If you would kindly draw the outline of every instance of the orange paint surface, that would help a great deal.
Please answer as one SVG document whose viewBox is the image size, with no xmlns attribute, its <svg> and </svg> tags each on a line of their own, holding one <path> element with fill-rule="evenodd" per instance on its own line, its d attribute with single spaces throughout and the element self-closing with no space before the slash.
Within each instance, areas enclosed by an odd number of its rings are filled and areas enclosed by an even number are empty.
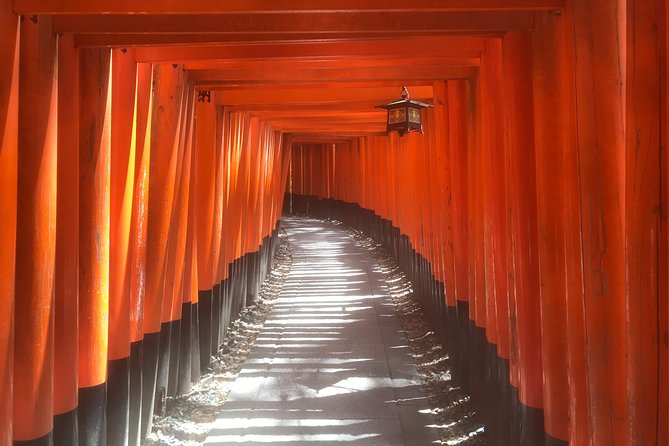
<svg viewBox="0 0 669 446">
<path fill-rule="evenodd" d="M 135 169 L 133 193 L 133 205 L 130 232 L 130 259 L 131 265 L 130 276 L 131 287 L 130 294 L 130 337 L 132 343 L 142 340 L 144 333 L 143 321 L 144 317 L 144 304 L 146 288 L 148 211 L 151 134 L 152 98 L 152 83 L 153 73 L 151 64 L 138 64 L 137 70 L 136 91 L 134 114 L 133 138 L 135 142 Z"/>
<path fill-rule="evenodd" d="M 56 40 L 51 31 L 50 19 L 44 18 L 35 23 L 25 18 L 21 22 L 21 40 L 19 68 L 18 117 L 18 163 L 16 251 L 15 326 L 13 388 L 13 440 L 29 440 L 38 438 L 50 433 L 53 425 L 53 379 L 54 333 L 53 305 L 56 233 L 57 175 L 57 105 Z"/>
<path fill-rule="evenodd" d="M 80 224 L 79 245 L 80 253 L 79 272 L 79 326 L 81 334 L 79 338 L 79 388 L 100 385 L 106 381 L 109 333 L 110 213 L 111 121 L 111 106 L 112 88 L 110 51 L 105 49 L 81 49 L 80 54 L 80 98 L 79 181 L 80 189 L 79 212 Z"/>
<path fill-rule="evenodd" d="M 14 343 L 15 256 L 16 250 L 17 188 L 18 125 L 19 83 L 19 18 L 12 13 L 10 2 L 4 2 L 0 8 L 0 71 L 5 82 L 0 82 L 0 244 L 3 248 L 0 254 L 0 446 L 10 446 L 12 442 L 13 369 Z"/>
<path fill-rule="evenodd" d="M 154 68 L 153 77 L 155 85 L 154 98 L 152 106 L 150 154 L 149 197 L 147 232 L 147 248 L 146 281 L 143 328 L 145 333 L 158 333 L 161 327 L 164 299 L 167 299 L 168 311 L 171 300 L 165 297 L 165 279 L 168 268 L 168 243 L 175 196 L 177 168 L 179 154 L 177 138 L 183 86 L 183 72 L 179 66 L 159 65 Z"/>
<path fill-rule="evenodd" d="M 112 53 L 112 72 L 111 149 L 110 247 L 109 287 L 109 360 L 116 360 L 130 356 L 131 329 L 130 331 L 132 276 L 130 245 L 135 178 L 136 140 L 133 130 L 136 126 L 135 115 L 137 65 L 134 61 L 134 52 L 115 49 Z"/>
<path fill-rule="evenodd" d="M 62 414 L 74 410 L 78 404 L 78 346 L 79 328 L 78 324 L 79 288 L 79 88 L 79 55 L 73 44 L 73 36 L 67 35 L 59 38 L 58 59 L 58 94 L 59 98 L 58 121 L 58 173 L 56 255 L 55 276 L 55 339 L 56 350 L 54 360 L 54 414 Z"/>
</svg>

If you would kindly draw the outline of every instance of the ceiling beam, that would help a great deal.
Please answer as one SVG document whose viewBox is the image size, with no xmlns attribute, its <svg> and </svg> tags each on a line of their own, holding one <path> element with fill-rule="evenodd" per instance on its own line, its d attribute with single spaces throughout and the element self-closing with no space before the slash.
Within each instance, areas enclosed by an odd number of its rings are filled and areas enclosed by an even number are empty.
<svg viewBox="0 0 669 446">
<path fill-rule="evenodd" d="M 325 103 L 311 102 L 291 102 L 285 101 L 281 103 L 260 103 L 260 101 L 255 101 L 252 103 L 236 104 L 224 103 L 223 98 L 215 99 L 216 103 L 223 105 L 230 111 L 245 111 L 253 113 L 268 111 L 280 111 L 284 112 L 291 111 L 304 111 L 337 110 L 345 112 L 350 112 L 358 110 L 373 110 L 378 105 L 399 98 L 399 90 L 394 89 L 394 92 L 383 98 L 374 98 L 366 100 L 358 100 L 349 98 L 339 102 L 329 102 Z M 432 102 L 431 96 L 419 98 L 412 95 L 413 98 L 427 102 Z M 414 86 L 409 91 L 415 91 Z"/>
<path fill-rule="evenodd" d="M 504 30 L 527 30 L 533 27 L 534 17 L 532 12 L 502 11 L 486 11 L 478 12 L 386 12 L 382 14 L 365 12 L 285 14 L 240 14 L 152 15 L 74 15 L 54 16 L 53 21 L 53 31 L 59 33 L 113 33 L 185 33 L 202 34 L 211 33 L 250 34 L 259 33 L 263 34 L 306 33 L 313 35 L 321 35 L 326 39 L 330 33 L 345 33 L 367 34 L 372 38 L 375 34 L 392 32 L 409 35 L 413 33 L 453 31 L 462 32 L 480 32 Z"/>
<path fill-rule="evenodd" d="M 266 13 L 270 14 L 279 13 L 348 12 L 365 11 L 369 12 L 390 11 L 402 12 L 415 11 L 431 11 L 438 12 L 449 11 L 531 10 L 552 10 L 564 7 L 564 0 L 416 0 L 409 2 L 402 0 L 284 0 L 201 0 L 197 1 L 187 0 L 59 0 L 13 0 L 14 11 L 21 14 L 92 14 L 96 13 L 111 14 L 170 14 L 193 13 Z"/>
<path fill-rule="evenodd" d="M 256 83 L 248 83 L 244 81 L 232 82 L 220 82 L 202 83 L 198 84 L 198 90 L 205 90 L 221 91 L 230 90 L 255 90 L 268 87 L 275 88 L 280 88 L 285 90 L 311 88 L 361 88 L 391 87 L 395 88 L 399 92 L 403 86 L 411 85 L 416 86 L 433 86 L 434 80 L 416 80 L 409 82 L 402 80 L 395 80 L 393 81 L 375 81 L 353 82 L 338 82 L 308 83 L 297 81 L 286 82 Z"/>
<path fill-rule="evenodd" d="M 352 68 L 369 68 L 392 67 L 409 63 L 415 66 L 441 66 L 445 65 L 460 66 L 480 66 L 480 57 L 467 58 L 446 56 L 442 57 L 423 57 L 407 56 L 405 57 L 360 59 L 334 60 L 326 58 L 322 59 L 274 60 L 270 59 L 256 60 L 222 60 L 188 62 L 183 65 L 186 70 L 242 70 L 295 69 L 293 70 Z"/>
<path fill-rule="evenodd" d="M 274 106 L 291 104 L 296 105 L 321 104 L 321 109 L 328 108 L 330 103 L 365 102 L 379 104 L 398 98 L 399 93 L 395 87 L 380 87 L 378 88 L 336 88 L 322 89 L 318 88 L 302 89 L 292 89 L 260 88 L 256 90 L 236 90 L 216 91 L 212 96 L 212 100 L 221 105 L 247 106 L 270 105 Z M 419 100 L 431 100 L 433 93 L 432 87 L 419 86 L 410 88 L 412 98 Z"/>
<path fill-rule="evenodd" d="M 373 39 L 361 41 L 335 41 L 296 43 L 279 43 L 258 45 L 250 44 L 172 46 L 137 48 L 135 52 L 136 62 L 173 63 L 185 63 L 205 60 L 209 61 L 239 59 L 260 59 L 265 60 L 288 59 L 298 59 L 339 60 L 355 58 L 393 58 L 410 56 L 415 57 L 479 57 L 484 49 L 484 38 L 474 37 L 439 36 L 441 37 L 419 37 L 399 39 Z"/>
<path fill-rule="evenodd" d="M 255 34 L 242 33 L 238 34 L 220 33 L 206 33 L 202 34 L 184 33 L 162 33 L 158 34 L 136 33 L 123 33 L 119 34 L 97 33 L 75 34 L 73 39 L 76 47 L 123 47 L 146 46 L 175 45 L 247 43 L 300 43 L 312 41 L 330 41 L 360 39 L 370 39 L 370 33 L 311 33 L 273 33 L 269 34 L 260 32 Z M 423 36 L 441 36 L 456 33 L 448 31 L 416 31 L 412 34 Z M 374 38 L 393 38 L 398 36 L 396 32 L 378 32 L 373 34 Z M 479 32 L 470 34 L 482 37 L 499 37 L 501 32 Z"/>
<path fill-rule="evenodd" d="M 301 69 L 279 68 L 260 70 L 255 69 L 239 70 L 196 70 L 188 72 L 188 79 L 198 84 L 203 84 L 213 89 L 219 84 L 224 87 L 226 82 L 245 82 L 249 84 L 265 84 L 275 82 L 294 82 L 319 84 L 325 82 L 339 82 L 390 81 L 395 80 L 409 82 L 417 80 L 460 79 L 468 79 L 476 77 L 479 69 L 475 66 L 415 66 L 411 64 L 392 67 L 368 68 Z"/>
</svg>

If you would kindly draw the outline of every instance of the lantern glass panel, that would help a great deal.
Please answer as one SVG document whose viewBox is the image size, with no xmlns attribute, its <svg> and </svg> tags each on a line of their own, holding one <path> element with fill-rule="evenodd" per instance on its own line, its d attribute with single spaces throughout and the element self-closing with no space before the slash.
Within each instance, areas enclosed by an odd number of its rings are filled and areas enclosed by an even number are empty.
<svg viewBox="0 0 669 446">
<path fill-rule="evenodd" d="M 406 110 L 403 108 L 400 108 L 396 109 L 390 109 L 388 112 L 388 123 L 391 124 L 406 122 Z"/>
<path fill-rule="evenodd" d="M 419 109 L 414 108 L 410 108 L 408 109 L 409 113 L 409 122 L 420 124 L 421 122 L 421 114 Z"/>
</svg>

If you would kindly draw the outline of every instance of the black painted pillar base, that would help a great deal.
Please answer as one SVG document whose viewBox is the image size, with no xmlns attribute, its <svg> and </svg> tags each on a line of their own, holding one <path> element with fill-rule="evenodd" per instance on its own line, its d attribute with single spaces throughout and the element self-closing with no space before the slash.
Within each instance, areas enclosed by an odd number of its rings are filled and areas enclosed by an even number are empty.
<svg viewBox="0 0 669 446">
<path fill-rule="evenodd" d="M 191 385 L 191 345 L 192 320 L 191 316 L 192 306 L 190 302 L 182 303 L 182 316 L 180 322 L 179 338 L 178 373 L 176 389 L 176 393 L 180 395 L 187 393 Z"/>
<path fill-rule="evenodd" d="M 191 382 L 196 383 L 200 381 L 201 371 L 200 365 L 201 361 L 200 347 L 199 320 L 199 303 L 193 303 L 191 307 L 191 334 L 190 338 L 191 348 L 190 347 L 191 355 Z"/>
<path fill-rule="evenodd" d="M 129 358 L 108 361 L 108 379 L 107 384 L 108 388 L 107 407 L 107 446 L 127 446 L 129 435 L 129 403 L 130 381 Z"/>
<path fill-rule="evenodd" d="M 158 364 L 160 337 L 160 333 L 148 333 L 144 334 L 143 347 L 142 389 L 141 426 L 141 439 L 145 438 L 151 432 L 155 398 L 156 382 Z"/>
<path fill-rule="evenodd" d="M 130 391 L 129 406 L 129 422 L 128 435 L 129 439 L 128 446 L 140 446 L 141 430 L 142 383 L 143 341 L 131 342 L 131 352 L 129 360 L 129 387 Z"/>
<path fill-rule="evenodd" d="M 42 437 L 36 439 L 23 441 L 14 441 L 12 446 L 54 446 L 53 439 L 53 433 L 50 433 Z"/>
<path fill-rule="evenodd" d="M 211 348 L 212 341 L 211 337 L 212 323 L 212 307 L 211 303 L 212 299 L 212 291 L 210 290 L 198 291 L 198 305 L 200 352 L 200 367 L 201 373 L 209 367 L 210 363 L 212 347 Z"/>
<path fill-rule="evenodd" d="M 530 446 L 541 443 L 546 437 L 544 430 L 544 414 L 542 409 L 533 408 L 519 403 L 519 440 L 518 444 L 522 446 Z M 546 446 L 567 446 L 568 443 L 560 440 L 555 440 L 552 442 L 546 441 Z"/>
<path fill-rule="evenodd" d="M 159 351 L 157 372 L 156 376 L 154 409 L 153 413 L 157 415 L 163 415 L 165 410 L 165 404 L 167 395 L 169 374 L 170 353 L 172 330 L 172 322 L 162 322 L 159 338 Z"/>
<path fill-rule="evenodd" d="M 173 321 L 170 322 L 171 331 L 170 340 L 169 370 L 167 392 L 167 396 L 173 397 L 177 396 L 177 387 L 179 371 L 179 362 L 180 352 L 179 352 L 181 332 L 181 319 Z"/>
<path fill-rule="evenodd" d="M 78 421 L 79 433 L 79 446 L 106 446 L 106 392 L 107 388 L 106 383 L 90 387 L 80 388 L 79 393 Z"/>
<path fill-rule="evenodd" d="M 220 284 L 217 283 L 212 289 L 211 308 L 211 318 L 212 322 L 211 329 L 211 355 L 214 356 L 218 353 L 218 349 L 220 345 L 220 325 L 221 303 L 221 292 Z"/>
<path fill-rule="evenodd" d="M 54 416 L 53 443 L 54 446 L 78 446 L 78 418 L 77 409 Z"/>
<path fill-rule="evenodd" d="M 221 325 L 220 329 L 221 335 L 221 344 L 225 341 L 228 335 L 230 319 L 230 280 L 229 278 L 220 282 L 221 292 Z"/>
</svg>

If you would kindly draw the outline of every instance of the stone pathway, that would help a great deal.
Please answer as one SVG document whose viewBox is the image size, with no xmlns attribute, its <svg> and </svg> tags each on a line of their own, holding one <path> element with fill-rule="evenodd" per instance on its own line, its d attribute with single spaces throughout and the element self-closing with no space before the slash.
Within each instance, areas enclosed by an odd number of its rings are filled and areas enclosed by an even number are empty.
<svg viewBox="0 0 669 446">
<path fill-rule="evenodd" d="M 284 220 L 284 228 L 288 233 L 293 256 L 292 268 L 282 291 L 257 339 L 256 344 L 233 386 L 223 409 L 204 444 L 209 445 L 276 445 L 305 446 L 310 445 L 419 446 L 439 443 L 437 432 L 404 338 L 378 264 L 368 252 L 355 246 L 351 237 L 339 227 L 316 220 L 290 217 Z"/>
</svg>

